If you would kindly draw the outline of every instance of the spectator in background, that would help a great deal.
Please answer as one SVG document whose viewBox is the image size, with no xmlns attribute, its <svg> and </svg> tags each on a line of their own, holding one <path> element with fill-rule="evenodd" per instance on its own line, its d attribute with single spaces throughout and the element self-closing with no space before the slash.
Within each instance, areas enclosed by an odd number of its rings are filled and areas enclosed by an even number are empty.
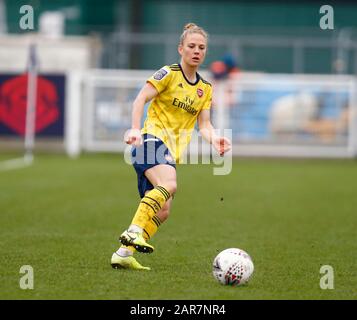
<svg viewBox="0 0 357 320">
<path fill-rule="evenodd" d="M 211 63 L 210 67 L 210 71 L 212 75 L 213 80 L 212 81 L 213 86 L 217 85 L 218 82 L 222 81 L 231 80 L 235 80 L 239 78 L 241 71 L 237 66 L 237 64 L 233 56 L 227 53 L 223 56 L 221 60 L 218 60 Z M 234 89 L 231 82 L 228 81 L 225 85 L 225 106 L 231 107 L 236 104 L 236 96 L 234 93 Z M 215 107 L 220 104 L 217 100 L 217 94 L 213 94 L 212 107 Z M 218 93 L 215 90 L 214 93 Z"/>
</svg>

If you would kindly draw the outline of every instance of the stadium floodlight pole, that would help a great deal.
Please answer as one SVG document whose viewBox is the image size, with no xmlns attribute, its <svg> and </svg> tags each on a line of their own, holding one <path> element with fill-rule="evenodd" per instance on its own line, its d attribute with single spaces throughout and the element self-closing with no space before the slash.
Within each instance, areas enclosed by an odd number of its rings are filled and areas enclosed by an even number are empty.
<svg viewBox="0 0 357 320">
<path fill-rule="evenodd" d="M 37 85 L 37 75 L 38 71 L 37 68 L 36 45 L 33 43 L 31 43 L 29 49 L 28 70 L 27 93 L 26 119 L 25 130 L 25 150 L 24 161 L 27 163 L 32 163 L 33 159 L 33 154 L 35 133 L 36 111 Z"/>
</svg>

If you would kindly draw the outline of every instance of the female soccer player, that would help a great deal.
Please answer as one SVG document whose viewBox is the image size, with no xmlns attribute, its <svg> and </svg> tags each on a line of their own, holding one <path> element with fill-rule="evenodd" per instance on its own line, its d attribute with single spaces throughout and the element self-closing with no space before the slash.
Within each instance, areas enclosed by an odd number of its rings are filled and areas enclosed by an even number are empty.
<svg viewBox="0 0 357 320">
<path fill-rule="evenodd" d="M 122 244 L 118 251 L 112 255 L 111 264 L 113 268 L 121 268 L 141 270 L 150 270 L 150 268 L 142 266 L 133 256 L 134 251 L 150 253 L 155 249 L 147 241 L 155 234 L 160 224 L 166 220 L 169 214 L 173 196 L 177 188 L 175 163 L 180 161 L 180 157 L 189 142 L 197 119 L 201 135 L 222 155 L 230 149 L 231 142 L 227 138 L 216 136 L 210 120 L 210 111 L 212 96 L 212 86 L 196 72 L 205 59 L 207 47 L 207 33 L 200 27 L 190 22 L 185 26 L 179 42 L 178 51 L 181 57 L 181 63 L 165 66 L 156 72 L 147 82 L 141 90 L 133 103 L 132 120 L 132 128 L 126 133 L 125 142 L 133 146 L 132 156 L 133 164 L 138 177 L 138 189 L 142 199 L 128 229 L 122 233 L 119 239 Z M 141 121 L 145 103 L 151 101 L 143 128 L 141 130 Z"/>
</svg>

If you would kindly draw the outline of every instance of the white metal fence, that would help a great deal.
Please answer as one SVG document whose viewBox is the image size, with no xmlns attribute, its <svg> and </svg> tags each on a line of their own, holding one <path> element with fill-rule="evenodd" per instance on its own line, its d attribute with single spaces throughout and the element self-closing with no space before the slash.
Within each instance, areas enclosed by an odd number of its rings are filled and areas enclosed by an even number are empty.
<svg viewBox="0 0 357 320">
<path fill-rule="evenodd" d="M 257 156 L 320 157 L 357 157 L 357 124 L 356 81 L 354 77 L 346 76 L 338 76 L 267 74 L 242 74 L 234 80 L 213 83 L 214 95 L 214 104 L 212 108 L 212 122 L 219 129 L 231 129 L 234 155 Z M 72 144 L 71 150 L 75 153 L 81 150 L 90 151 L 104 151 L 123 152 L 126 145 L 122 142 L 125 131 L 130 128 L 132 103 L 145 81 L 155 71 L 105 70 L 92 70 L 83 77 L 83 84 L 81 110 L 69 107 L 68 117 L 71 124 L 67 130 L 67 143 Z M 74 101 L 78 104 L 78 95 Z M 72 128 L 77 125 L 78 131 Z M 71 92 L 77 92 L 74 87 Z M 78 145 L 72 142 L 78 140 Z M 75 81 L 77 86 L 81 82 Z"/>
</svg>

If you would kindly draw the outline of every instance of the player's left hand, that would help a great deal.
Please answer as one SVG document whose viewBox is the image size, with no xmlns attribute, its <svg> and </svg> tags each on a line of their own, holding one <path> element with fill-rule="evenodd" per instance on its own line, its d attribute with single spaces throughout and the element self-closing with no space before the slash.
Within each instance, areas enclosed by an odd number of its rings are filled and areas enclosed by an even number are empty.
<svg viewBox="0 0 357 320">
<path fill-rule="evenodd" d="M 212 143 L 214 147 L 218 152 L 220 155 L 221 156 L 222 156 L 231 149 L 231 142 L 228 138 L 224 137 L 218 137 L 214 139 Z"/>
</svg>

